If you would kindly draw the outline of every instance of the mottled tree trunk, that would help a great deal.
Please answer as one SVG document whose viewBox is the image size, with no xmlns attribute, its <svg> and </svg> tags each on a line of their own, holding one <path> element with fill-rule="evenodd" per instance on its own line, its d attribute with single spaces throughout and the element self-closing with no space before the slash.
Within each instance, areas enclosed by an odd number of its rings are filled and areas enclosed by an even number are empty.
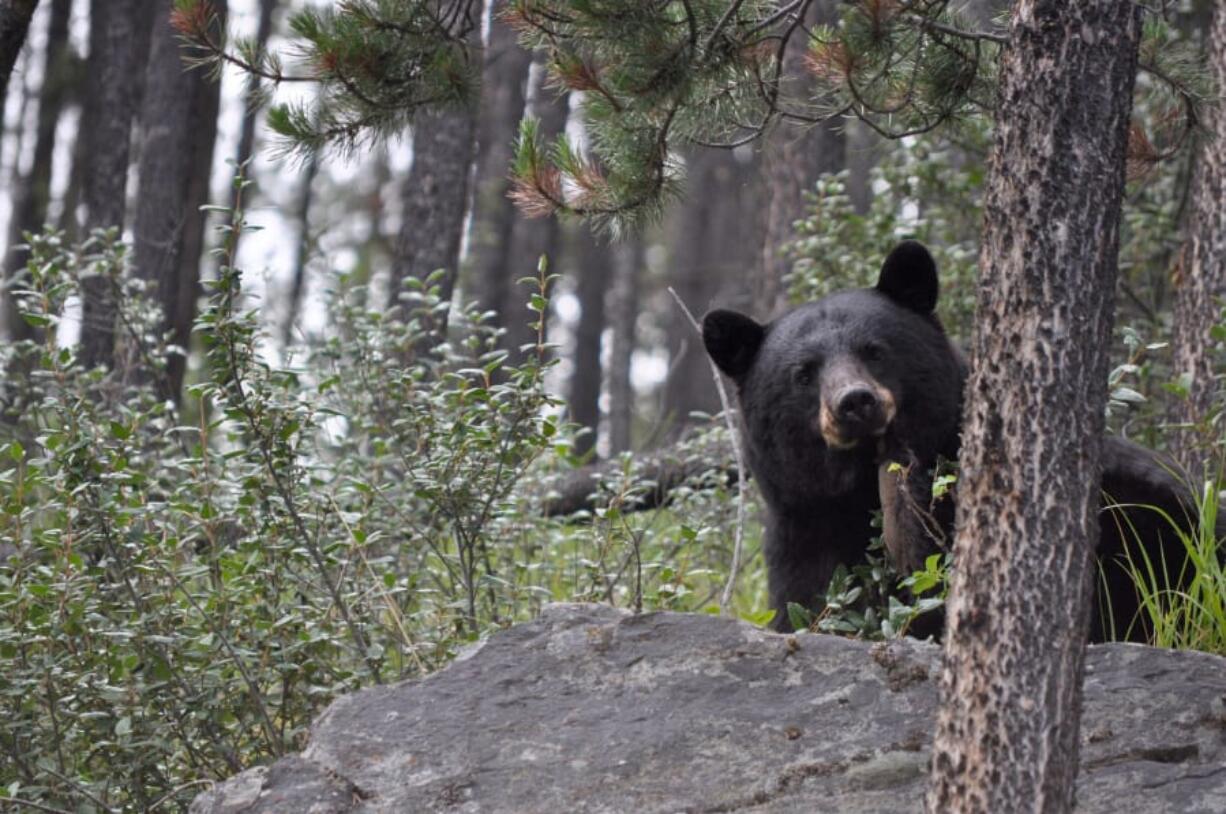
<svg viewBox="0 0 1226 814">
<path fill-rule="evenodd" d="M 519 46 L 514 30 L 496 17 L 492 20 L 482 80 L 482 105 L 478 124 L 477 151 L 477 177 L 469 245 L 471 261 L 471 276 L 474 298 L 482 310 L 495 313 L 492 325 L 503 328 L 506 323 L 502 310 L 512 283 L 512 274 L 508 262 L 513 229 L 517 215 L 512 201 L 508 198 L 509 172 L 513 156 L 513 146 L 525 109 L 527 81 L 532 60 L 530 52 Z"/>
<path fill-rule="evenodd" d="M 860 215 L 868 214 L 873 198 L 872 175 L 882 149 L 883 139 L 869 127 L 858 120 L 853 119 L 844 123 L 846 168 L 848 172 L 846 186 L 846 192 L 856 213 Z"/>
<path fill-rule="evenodd" d="M 613 287 L 610 320 L 613 333 L 608 373 L 609 419 L 609 437 L 610 453 L 614 454 L 631 449 L 634 408 L 634 393 L 631 377 L 632 357 L 637 344 L 636 330 L 639 307 L 639 286 L 643 256 L 643 248 L 640 237 L 631 237 L 613 245 Z"/>
<path fill-rule="evenodd" d="M 12 206 L 4 267 L 5 278 L 10 279 L 24 268 L 28 252 L 15 248 L 24 242 L 23 234 L 40 232 L 45 226 L 51 194 L 51 183 L 57 128 L 69 95 L 70 85 L 75 73 L 72 64 L 73 57 L 68 41 L 72 0 L 53 0 L 49 12 L 47 40 L 42 69 L 42 83 L 39 95 L 33 158 L 29 171 L 21 176 L 12 195 Z M 34 336 L 33 330 L 19 315 L 13 298 L 5 294 L 5 320 L 11 340 L 29 339 Z"/>
<path fill-rule="evenodd" d="M 740 303 L 747 271 L 754 268 L 762 241 L 762 224 L 758 214 L 761 190 L 756 182 L 760 169 L 757 161 L 730 151 L 708 149 L 692 153 L 687 163 L 686 198 L 677 215 L 672 232 L 667 280 L 690 310 L 701 315 L 715 304 L 746 307 L 749 303 Z M 667 345 L 671 357 L 669 376 L 664 387 L 663 410 L 676 426 L 683 426 L 692 411 L 719 412 L 719 398 L 712 384 L 709 363 L 699 335 L 678 310 L 668 322 Z"/>
<path fill-rule="evenodd" d="M 1214 398 L 1217 388 L 1214 378 L 1215 362 L 1219 361 L 1220 345 L 1209 334 L 1219 317 L 1219 300 L 1226 295 L 1226 109 L 1220 104 L 1209 107 L 1204 120 L 1205 134 L 1193 180 L 1193 207 L 1188 226 L 1188 236 L 1175 279 L 1175 298 L 1173 326 L 1173 369 L 1188 385 L 1188 397 L 1175 403 L 1175 420 L 1187 426 L 1172 439 L 1174 455 L 1190 472 L 1199 477 L 1212 462 L 1206 456 L 1208 445 L 1221 431 L 1208 423 L 1215 409 Z M 1226 5 L 1219 2 L 1208 32 L 1208 67 L 1219 88 L 1226 88 Z"/>
<path fill-rule="evenodd" d="M 402 188 L 402 222 L 396 245 L 391 290 L 394 303 L 406 279 L 415 278 L 423 280 L 439 268 L 445 272 L 439 284 L 441 299 L 449 301 L 454 290 L 467 205 L 475 129 L 475 110 L 465 108 L 418 113 L 412 128 L 413 164 Z"/>
<path fill-rule="evenodd" d="M 602 339 L 606 323 L 605 299 L 613 273 L 612 258 L 613 248 L 592 236 L 586 225 L 579 225 L 573 232 L 569 241 L 565 266 L 576 283 L 576 294 L 580 304 L 581 315 L 575 330 L 575 349 L 572 358 L 572 371 L 569 383 L 569 419 L 590 431 L 575 444 L 577 454 L 585 454 L 595 447 L 600 419 L 599 401 L 602 381 Z"/>
<path fill-rule="evenodd" d="M 804 193 L 813 189 L 821 174 L 842 170 L 845 163 L 845 139 L 836 120 L 806 129 L 782 121 L 769 135 L 764 146 L 767 190 L 767 214 L 760 271 L 754 276 L 753 311 L 759 319 L 771 319 L 786 306 L 785 275 L 792 265 L 785 253 L 786 246 L 795 236 L 793 224 L 805 215 Z M 797 27 L 786 49 L 783 70 L 784 96 L 804 98 L 816 81 L 804 65 L 808 44 L 805 28 L 835 19 L 837 12 L 834 0 L 816 0 L 807 10 L 804 27 Z"/>
<path fill-rule="evenodd" d="M 139 162 L 139 181 L 134 228 L 134 266 L 137 274 L 154 284 L 163 313 L 164 326 L 174 344 L 187 351 L 196 310 L 207 219 L 200 207 L 207 203 L 219 104 L 219 87 L 204 71 L 185 71 L 179 40 L 169 21 L 170 5 L 162 5 L 153 23 L 141 118 L 143 140 Z M 166 397 L 179 398 L 186 363 L 185 355 L 174 354 L 168 359 L 167 374 L 162 384 Z M 224 26 L 226 2 L 211 1 Z"/>
<path fill-rule="evenodd" d="M 8 82 L 27 36 L 30 22 L 38 6 L 39 0 L 0 0 L 0 100 L 6 99 Z"/>
<path fill-rule="evenodd" d="M 389 294 L 393 306 L 397 304 L 406 280 L 413 278 L 423 281 L 435 271 L 442 270 L 444 274 L 437 284 L 440 298 L 445 302 L 451 301 L 457 278 L 466 216 L 468 212 L 476 144 L 478 104 L 476 98 L 470 104 L 423 110 L 415 115 L 411 128 L 412 164 L 401 190 L 401 223 L 395 246 Z M 472 59 L 482 59 L 480 20 L 457 20 L 457 25 L 471 24 L 467 45 Z M 437 342 L 446 334 L 446 312 L 428 327 Z"/>
<path fill-rule="evenodd" d="M 1092 587 L 1092 553 L 1098 532 L 1099 465 L 1128 123 L 1140 28 L 1138 7 L 1128 0 L 1093 0 L 1069 5 L 1059 0 L 1020 0 L 1013 10 L 1009 43 L 1003 56 L 991 172 L 987 187 L 976 323 L 962 444 L 954 580 L 949 604 L 939 717 L 927 805 L 930 812 L 1070 812 L 1077 768 L 1082 675 Z"/>
<path fill-rule="evenodd" d="M 508 283 L 501 309 L 507 334 L 504 346 L 512 350 L 512 360 L 520 360 L 519 348 L 536 340 L 535 331 L 529 325 L 535 319 L 527 307 L 531 290 L 515 282 L 523 278 L 535 276 L 540 258 L 545 256 L 551 259 L 557 252 L 560 241 L 560 232 L 557 218 L 552 217 L 529 219 L 519 216 L 513 227 L 507 260 Z M 533 84 L 529 91 L 528 112 L 539 120 L 539 134 L 549 143 L 565 129 L 569 113 L 569 99 L 565 96 L 559 96 L 553 89 L 545 87 L 546 74 L 544 70 L 543 57 L 539 57 L 532 73 Z"/>
<path fill-rule="evenodd" d="M 144 80 L 153 7 L 151 0 L 93 0 L 91 4 L 90 53 L 88 65 L 87 95 L 79 139 L 84 157 L 81 182 L 85 232 L 103 228 L 117 228 L 122 234 L 125 218 L 132 124 L 137 115 Z M 83 281 L 83 317 L 80 353 L 85 366 L 110 365 L 113 355 L 116 312 L 115 294 L 108 280 L 92 278 Z"/>
</svg>

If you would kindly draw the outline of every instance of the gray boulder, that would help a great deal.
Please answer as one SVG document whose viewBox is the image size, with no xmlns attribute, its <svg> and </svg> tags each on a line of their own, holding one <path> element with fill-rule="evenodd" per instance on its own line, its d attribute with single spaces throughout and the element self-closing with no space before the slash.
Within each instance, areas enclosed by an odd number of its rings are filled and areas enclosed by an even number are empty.
<svg viewBox="0 0 1226 814">
<path fill-rule="evenodd" d="M 316 721 L 306 752 L 242 774 L 201 795 L 191 806 L 193 814 L 391 812 L 920 812 L 936 708 L 939 647 L 911 640 L 874 644 L 821 635 L 780 635 L 729 619 L 669 613 L 633 616 L 604 606 L 555 605 L 536 620 L 495 635 L 440 672 L 420 681 L 366 690 L 339 699 Z M 1226 658 L 1113 643 L 1089 648 L 1078 806 L 1080 812 L 1226 813 Z"/>
</svg>

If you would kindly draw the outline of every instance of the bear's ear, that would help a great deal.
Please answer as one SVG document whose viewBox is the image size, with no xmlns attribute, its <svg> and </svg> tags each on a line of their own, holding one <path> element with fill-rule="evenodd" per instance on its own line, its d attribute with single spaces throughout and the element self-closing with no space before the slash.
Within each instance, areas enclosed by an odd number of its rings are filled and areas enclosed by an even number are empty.
<svg viewBox="0 0 1226 814">
<path fill-rule="evenodd" d="M 719 309 L 707 313 L 703 319 L 702 334 L 705 347 L 711 358 L 722 371 L 734 379 L 739 379 L 749 370 L 765 336 L 765 328 L 750 317 L 734 311 Z"/>
<path fill-rule="evenodd" d="M 928 250 L 919 241 L 907 240 L 895 247 L 883 263 L 876 289 L 901 306 L 922 314 L 930 314 L 935 307 L 938 297 L 938 282 L 936 264 Z"/>
</svg>

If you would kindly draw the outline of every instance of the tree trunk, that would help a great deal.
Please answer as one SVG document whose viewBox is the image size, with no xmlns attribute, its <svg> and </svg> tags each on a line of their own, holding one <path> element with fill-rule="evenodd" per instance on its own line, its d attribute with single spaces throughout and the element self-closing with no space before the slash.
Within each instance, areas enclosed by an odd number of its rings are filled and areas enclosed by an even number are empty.
<svg viewBox="0 0 1226 814">
<path fill-rule="evenodd" d="M 1077 766 L 1082 674 L 1092 586 L 1092 551 L 1096 542 L 1100 450 L 1128 125 L 1140 27 L 1138 6 L 1128 0 L 1093 0 L 1069 5 L 1059 0 L 1020 0 L 1012 12 L 1010 40 L 1003 55 L 993 156 L 986 197 L 976 323 L 962 444 L 954 576 L 948 612 L 942 694 L 927 807 L 931 812 L 1066 812 L 1072 809 Z"/>
<path fill-rule="evenodd" d="M 236 156 L 237 165 L 241 167 L 253 157 L 257 124 L 260 116 L 261 84 L 260 78 L 253 74 L 248 76 L 244 94 L 245 106 Z M 272 32 L 274 15 L 280 0 L 259 0 L 259 13 L 255 42 L 257 49 L 262 51 L 267 45 Z"/>
<path fill-rule="evenodd" d="M 235 168 L 244 168 L 244 177 L 250 180 L 254 177 L 250 163 L 254 153 L 258 120 L 262 114 L 261 80 L 256 74 L 248 74 L 244 93 L 244 110 L 235 158 Z M 272 32 L 274 14 L 280 0 L 259 0 L 259 15 L 255 40 L 256 48 L 261 51 L 266 47 Z M 234 235 L 234 251 L 237 253 L 243 234 Z M 214 263 L 219 265 L 221 259 L 215 258 Z M 254 185 L 248 194 L 253 194 L 255 189 Z M 315 162 L 316 158 L 312 157 L 310 161 Z"/>
<path fill-rule="evenodd" d="M 844 123 L 845 153 L 847 175 L 846 192 L 857 215 L 866 215 L 869 211 L 873 199 L 872 182 L 872 173 L 879 160 L 882 149 L 883 139 L 869 127 L 858 120 L 853 119 Z"/>
<path fill-rule="evenodd" d="M 42 66 L 33 158 L 30 170 L 21 177 L 14 192 L 4 267 L 5 278 L 9 280 L 24 268 L 28 252 L 15 248 L 24 242 L 23 234 L 41 232 L 45 226 L 51 194 L 51 183 L 57 129 L 75 73 L 72 64 L 73 56 L 68 41 L 72 0 L 53 0 L 49 12 L 46 49 Z M 5 293 L 5 318 L 10 339 L 14 341 L 32 338 L 34 331 L 19 315 L 14 299 Z"/>
<path fill-rule="evenodd" d="M 602 338 L 606 324 L 605 303 L 609 280 L 613 277 L 611 247 L 593 237 L 586 225 L 579 225 L 570 236 L 565 266 L 575 280 L 581 312 L 575 332 L 575 347 L 569 384 L 569 419 L 590 431 L 576 443 L 576 454 L 586 454 L 594 448 L 597 440 L 600 418 L 599 402 L 602 377 Z"/>
<path fill-rule="evenodd" d="M 30 22 L 38 6 L 39 0 L 0 0 L 0 100 L 6 99 L 8 82 L 27 36 Z"/>
<path fill-rule="evenodd" d="M 85 211 L 84 225 L 86 234 L 95 229 L 117 228 L 121 234 L 124 227 L 132 125 L 137 114 L 148 54 L 152 5 L 148 0 L 92 0 L 88 73 L 88 92 L 78 141 L 88 161 L 83 161 L 81 185 Z M 83 281 L 83 317 L 80 352 L 82 361 L 87 367 L 112 363 L 116 309 L 115 295 L 106 279 L 92 278 Z"/>
<path fill-rule="evenodd" d="M 134 266 L 137 274 L 154 284 L 163 313 L 163 325 L 182 352 L 171 355 L 167 361 L 168 370 L 162 384 L 165 396 L 179 399 L 199 291 L 199 279 L 207 220 L 200 207 L 207 203 L 219 104 L 219 86 L 202 71 L 185 71 L 178 36 L 169 23 L 170 5 L 162 6 L 153 24 L 141 119 L 143 139 L 139 162 L 139 184 L 134 229 Z M 223 26 L 227 7 L 224 0 L 211 0 Z"/>
<path fill-rule="evenodd" d="M 505 328 L 506 322 L 502 309 L 512 286 L 512 274 L 508 261 L 516 210 L 507 195 L 509 187 L 509 170 L 513 157 L 513 145 L 525 110 L 526 88 L 532 59 L 530 52 L 519 46 L 515 31 L 496 17 L 492 20 L 483 74 L 482 102 L 477 142 L 477 175 L 472 224 L 470 231 L 471 274 L 475 298 L 481 310 L 495 312 L 493 326 Z"/>
<path fill-rule="evenodd" d="M 406 280 L 413 278 L 423 281 L 440 268 L 445 273 L 437 285 L 442 302 L 450 302 L 456 284 L 466 215 L 469 208 L 473 163 L 475 157 L 478 104 L 475 100 L 471 104 L 420 111 L 412 122 L 412 163 L 401 192 L 402 214 L 392 267 L 389 294 L 393 308 L 397 305 Z M 467 42 L 471 59 L 481 59 L 481 24 L 472 27 Z M 447 316 L 445 312 L 428 329 L 437 343 L 445 336 Z"/>
<path fill-rule="evenodd" d="M 1207 473 L 1209 445 L 1221 431 L 1210 424 L 1217 385 L 1214 379 L 1215 354 L 1220 346 L 1210 334 L 1220 315 L 1219 299 L 1226 295 L 1226 110 L 1220 104 L 1208 107 L 1204 120 L 1205 136 L 1193 180 L 1193 208 L 1188 226 L 1188 237 L 1175 279 L 1175 309 L 1173 323 L 1173 369 L 1188 385 L 1187 397 L 1175 404 L 1175 420 L 1185 426 L 1173 440 L 1173 453 L 1195 478 Z M 1208 33 L 1208 66 L 1218 88 L 1226 88 L 1226 6 L 1219 2 Z"/>
<path fill-rule="evenodd" d="M 699 316 L 716 303 L 735 306 L 744 289 L 745 270 L 753 268 L 762 242 L 761 225 L 757 216 L 760 189 L 755 181 L 759 173 L 757 161 L 731 151 L 706 149 L 692 153 L 687 164 L 686 198 L 672 232 L 668 281 L 690 310 Z M 663 411 L 677 427 L 685 424 L 691 411 L 719 412 L 719 398 L 712 384 L 709 363 L 699 335 L 681 313 L 675 310 L 668 324 L 667 346 L 671 357 L 669 376 L 664 386 Z"/>
<path fill-rule="evenodd" d="M 516 282 L 522 278 L 535 276 L 541 255 L 552 260 L 559 247 L 560 233 L 557 218 L 551 217 L 530 219 L 519 216 L 515 222 L 508 251 L 507 264 L 508 283 L 501 309 L 507 334 L 504 346 L 510 349 L 512 362 L 521 361 L 520 347 L 535 341 L 535 331 L 530 327 L 533 317 L 526 307 L 530 290 Z M 569 99 L 545 86 L 546 75 L 543 56 L 539 55 L 533 70 L 528 102 L 529 114 L 539 119 L 539 133 L 548 144 L 565 130 L 569 112 Z"/>
<path fill-rule="evenodd" d="M 314 196 L 313 187 L 319 168 L 319 153 L 311 153 L 303 173 L 296 214 L 296 219 L 299 228 L 297 248 L 286 313 L 282 326 L 282 336 L 283 346 L 287 347 L 291 344 L 305 286 L 306 268 L 311 251 L 310 216 Z"/>
<path fill-rule="evenodd" d="M 639 237 L 629 237 L 613 246 L 613 287 L 611 309 L 612 344 L 608 374 L 610 453 L 614 455 L 632 448 L 632 422 L 634 411 L 634 393 L 631 377 L 632 356 L 636 346 L 636 329 L 639 306 L 639 280 L 644 251 Z"/>
<path fill-rule="evenodd" d="M 803 130 L 785 122 L 781 123 L 769 134 L 764 147 L 768 205 L 760 271 L 754 278 L 753 309 L 758 319 L 769 320 L 786 306 L 785 274 L 790 270 L 791 261 L 785 254 L 786 245 L 796 237 L 793 224 L 805 215 L 804 192 L 812 190 L 821 174 L 842 170 L 845 164 L 845 139 L 836 122 L 832 121 Z M 795 82 L 785 89 L 788 96 L 806 96 L 816 81 L 804 65 L 809 40 L 804 31 L 817 24 L 833 22 L 838 15 L 834 0 L 817 0 L 808 7 L 803 26 L 796 29 L 786 48 L 782 76 L 796 78 Z"/>
</svg>

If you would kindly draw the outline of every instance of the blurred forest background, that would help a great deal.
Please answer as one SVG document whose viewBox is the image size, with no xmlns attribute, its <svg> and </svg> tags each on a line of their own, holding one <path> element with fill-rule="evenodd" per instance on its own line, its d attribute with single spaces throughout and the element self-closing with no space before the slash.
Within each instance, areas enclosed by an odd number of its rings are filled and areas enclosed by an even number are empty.
<svg viewBox="0 0 1226 814">
<path fill-rule="evenodd" d="M 338 692 L 433 671 L 465 644 L 554 600 L 604 601 L 635 608 L 717 609 L 738 529 L 734 460 L 702 343 L 667 289 L 698 315 L 716 304 L 767 318 L 792 303 L 874 280 L 882 257 L 903 236 L 926 241 L 942 267 L 942 316 L 954 337 L 969 337 L 990 121 L 980 115 L 890 140 L 858 119 L 773 128 L 738 146 L 686 148 L 677 158 L 684 182 L 657 217 L 595 231 L 579 218 L 540 216 L 511 175 L 523 118 L 543 137 L 588 143 L 581 111 L 598 90 L 579 72 L 560 82 L 492 4 L 467 34 L 482 56 L 477 101 L 378 122 L 381 137 L 310 150 L 312 100 L 305 11 L 337 7 L 326 0 L 210 0 L 217 19 L 164 0 L 45 0 L 0 3 L 6 14 L 36 8 L 6 84 L 0 152 L 5 287 L 0 416 L 0 796 L 72 811 L 183 809 L 201 785 L 297 747 L 312 717 Z M 1170 375 L 1170 337 L 1197 150 L 1172 137 L 1171 88 L 1141 79 L 1121 253 L 1117 365 L 1110 380 L 1112 429 L 1163 448 L 1171 414 L 1189 384 Z M 895 635 L 917 610 L 886 598 L 897 579 L 880 562 L 831 586 L 827 629 L 855 635 Z M 765 598 L 752 505 L 734 611 L 761 622 Z M 1199 0 L 1169 5 L 1167 38 L 1202 51 L 1214 4 Z M 781 58 L 798 91 L 820 72 L 799 37 Z M 965 23 L 988 30 L 1007 4 L 972 0 L 962 10 Z M 806 25 L 833 21 L 835 2 L 816 2 Z M 210 50 L 226 31 L 228 57 L 210 73 Z M 1210 421 L 1200 428 L 1210 448 L 1219 434 Z"/>
</svg>

